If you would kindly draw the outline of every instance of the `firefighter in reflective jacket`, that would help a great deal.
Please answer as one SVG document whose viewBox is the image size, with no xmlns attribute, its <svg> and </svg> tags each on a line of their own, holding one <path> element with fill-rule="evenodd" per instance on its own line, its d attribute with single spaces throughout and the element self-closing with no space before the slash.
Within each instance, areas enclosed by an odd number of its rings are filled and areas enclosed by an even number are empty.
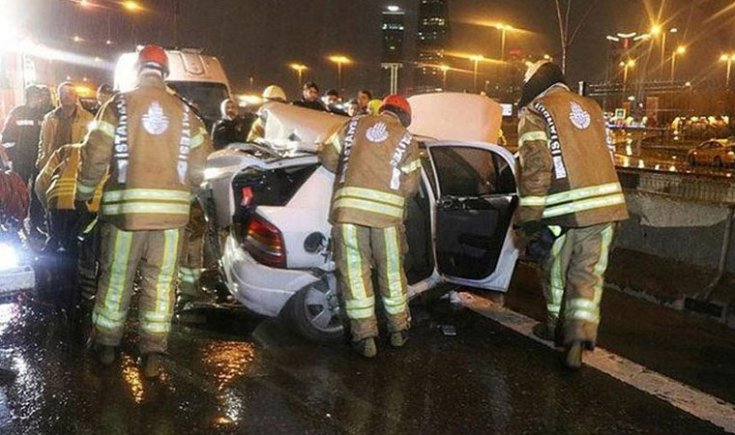
<svg viewBox="0 0 735 435">
<path fill-rule="evenodd" d="M 527 242 L 527 253 L 541 263 L 544 290 L 547 306 L 547 321 L 536 326 L 534 333 L 542 339 L 555 340 L 557 345 L 565 347 L 565 365 L 574 369 L 581 367 L 582 350 L 592 350 L 596 342 L 604 277 L 615 222 L 628 218 L 625 200 L 606 138 L 606 130 L 602 112 L 597 104 L 570 91 L 566 85 L 560 67 L 548 62 L 538 62 L 530 67 L 523 81 L 519 128 L 520 184 L 520 203 L 516 228 Z"/>
<path fill-rule="evenodd" d="M 410 104 L 400 96 L 392 95 L 385 99 L 378 115 L 357 116 L 351 119 L 342 130 L 323 146 L 321 156 L 324 166 L 336 174 L 330 217 L 333 228 L 334 251 L 340 285 L 347 315 L 350 320 L 354 350 L 366 357 L 374 357 L 377 353 L 375 342 L 378 332 L 374 306 L 375 300 L 371 277 L 371 265 L 377 270 L 380 290 L 388 321 L 391 346 L 402 347 L 407 339 L 410 316 L 408 307 L 403 259 L 406 244 L 403 224 L 406 199 L 414 195 L 418 187 L 420 163 L 418 145 L 406 129 L 411 121 Z"/>
<path fill-rule="evenodd" d="M 109 178 L 104 187 L 99 214 L 102 223 L 101 274 L 93 315 L 94 331 L 94 349 L 100 362 L 109 366 L 115 359 L 115 348 L 121 341 L 137 270 L 142 277 L 139 304 L 140 346 L 144 377 L 157 376 L 166 349 L 173 311 L 178 262 L 184 228 L 189 220 L 192 193 L 201 184 L 206 157 L 211 147 L 204 126 L 187 104 L 166 90 L 163 79 L 168 72 L 167 58 L 163 49 L 149 44 L 138 53 L 139 83 L 135 90 L 118 94 L 102 107 L 82 147 L 82 164 L 77 181 L 77 199 L 85 201 L 92 197 L 97 184 L 109 169 Z"/>
</svg>

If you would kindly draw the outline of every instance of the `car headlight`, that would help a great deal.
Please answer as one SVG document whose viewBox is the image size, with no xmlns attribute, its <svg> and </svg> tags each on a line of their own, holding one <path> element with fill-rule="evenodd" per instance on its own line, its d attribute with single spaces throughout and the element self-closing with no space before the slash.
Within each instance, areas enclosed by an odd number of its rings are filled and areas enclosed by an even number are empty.
<svg viewBox="0 0 735 435">
<path fill-rule="evenodd" d="M 729 151 L 728 153 L 727 151 L 727 155 L 730 157 L 734 157 L 735 155 L 735 151 Z"/>
<path fill-rule="evenodd" d="M 18 267 L 19 261 L 18 254 L 14 246 L 10 244 L 6 243 L 0 243 L 0 270 L 5 270 L 13 268 Z"/>
</svg>

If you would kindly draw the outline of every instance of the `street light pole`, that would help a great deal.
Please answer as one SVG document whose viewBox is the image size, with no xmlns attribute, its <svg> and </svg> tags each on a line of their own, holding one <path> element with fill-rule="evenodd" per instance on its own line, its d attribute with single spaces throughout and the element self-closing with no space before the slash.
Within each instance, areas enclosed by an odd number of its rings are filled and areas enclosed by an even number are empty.
<svg viewBox="0 0 735 435">
<path fill-rule="evenodd" d="M 735 54 L 724 54 L 720 57 L 720 61 L 722 61 L 726 62 L 726 89 L 730 90 L 729 89 L 730 86 L 731 68 L 733 60 L 735 60 Z"/>
<path fill-rule="evenodd" d="M 441 65 L 441 67 L 440 68 L 443 74 L 442 79 L 442 88 L 445 92 L 447 89 L 447 74 L 450 68 L 448 65 Z"/>
<path fill-rule="evenodd" d="M 290 65 L 291 68 L 297 72 L 298 87 L 301 87 L 303 83 L 302 78 L 303 70 L 308 69 L 308 67 L 302 64 L 296 63 Z"/>
<path fill-rule="evenodd" d="M 477 93 L 478 66 L 479 62 L 485 58 L 481 55 L 474 55 L 469 58 L 474 62 L 473 69 L 473 88 L 475 93 Z"/>
<path fill-rule="evenodd" d="M 672 60 L 671 67 L 670 82 L 674 82 L 675 75 L 675 71 L 676 59 L 677 55 L 682 55 L 686 52 L 686 48 L 683 46 L 678 46 L 677 49 L 672 52 Z"/>
<path fill-rule="evenodd" d="M 350 59 L 344 56 L 336 55 L 338 56 L 332 56 L 328 59 L 337 64 L 338 85 L 338 89 L 341 93 L 342 89 L 342 65 L 352 62 Z"/>
</svg>

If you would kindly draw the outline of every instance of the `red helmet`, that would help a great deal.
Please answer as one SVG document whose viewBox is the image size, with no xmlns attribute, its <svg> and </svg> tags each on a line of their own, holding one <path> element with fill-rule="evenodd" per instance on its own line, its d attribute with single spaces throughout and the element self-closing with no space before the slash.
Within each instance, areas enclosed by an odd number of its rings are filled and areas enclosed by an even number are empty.
<svg viewBox="0 0 735 435">
<path fill-rule="evenodd" d="M 163 48 L 157 45 L 150 44 L 144 46 L 138 53 L 138 68 L 139 70 L 145 67 L 160 69 L 166 76 L 169 71 L 167 54 Z"/>
<path fill-rule="evenodd" d="M 411 107 L 408 101 L 403 96 L 393 94 L 388 96 L 384 99 L 380 108 L 380 112 L 386 109 L 386 106 L 392 106 L 401 110 L 410 116 L 411 114 Z"/>
</svg>

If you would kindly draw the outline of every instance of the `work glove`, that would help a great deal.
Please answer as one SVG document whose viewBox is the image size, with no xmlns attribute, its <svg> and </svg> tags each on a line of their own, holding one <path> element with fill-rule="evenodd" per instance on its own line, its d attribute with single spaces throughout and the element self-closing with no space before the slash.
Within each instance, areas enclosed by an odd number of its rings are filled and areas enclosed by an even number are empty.
<svg viewBox="0 0 735 435">
<path fill-rule="evenodd" d="M 517 231 L 519 232 L 521 237 L 526 243 L 525 252 L 525 256 L 537 263 L 542 263 L 549 255 L 555 241 L 566 232 L 565 228 L 558 226 L 547 226 L 538 221 L 531 221 L 524 223 L 517 227 Z"/>
</svg>

